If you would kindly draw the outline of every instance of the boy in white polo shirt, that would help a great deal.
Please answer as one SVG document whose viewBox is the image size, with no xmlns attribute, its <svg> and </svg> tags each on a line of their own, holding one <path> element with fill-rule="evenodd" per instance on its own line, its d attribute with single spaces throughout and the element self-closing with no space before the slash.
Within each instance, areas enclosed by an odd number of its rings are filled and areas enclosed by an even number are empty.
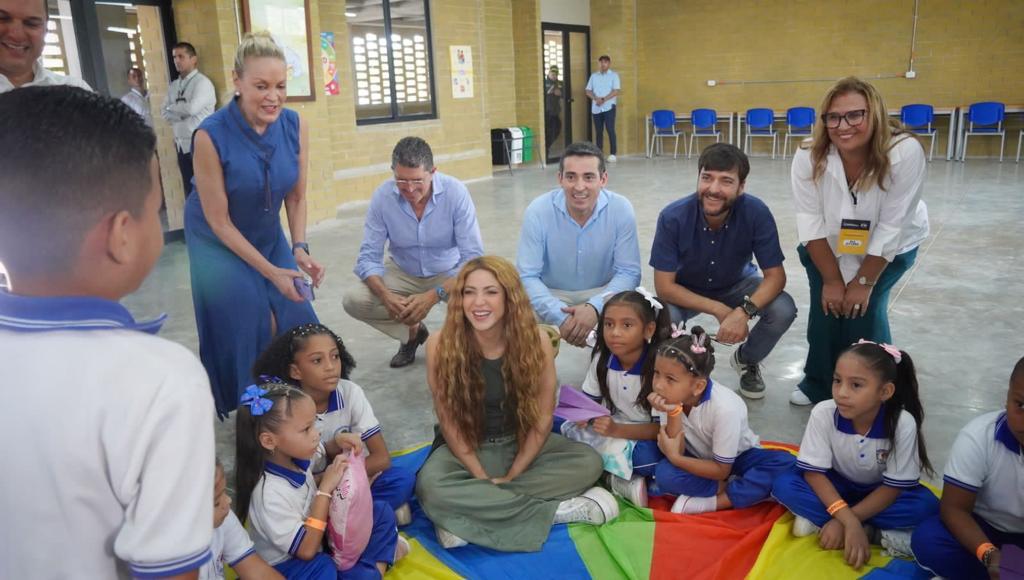
<svg viewBox="0 0 1024 580">
<path fill-rule="evenodd" d="M 71 87 L 28 87 L 0 95 L 0 260 L 10 276 L 10 292 L 0 291 L 0 346 L 7 397 L 0 409 L 0 440 L 5 441 L 5 476 L 0 501 L 0 579 L 163 577 L 194 579 L 210 555 L 213 514 L 214 443 L 212 398 L 205 372 L 194 355 L 181 346 L 153 336 L 164 319 L 139 323 L 116 301 L 137 289 L 158 258 L 163 244 L 160 219 L 161 194 L 153 131 L 122 102 Z"/>
<path fill-rule="evenodd" d="M 963 579 L 999 577 L 1002 550 L 1009 544 L 1024 548 L 1024 403 L 1024 357 L 1017 362 L 1011 376 L 1005 410 L 987 413 L 969 422 L 956 438 L 944 475 L 945 486 L 940 504 L 940 514 L 921 523 L 913 534 L 912 550 L 920 565 L 941 577 Z"/>
</svg>

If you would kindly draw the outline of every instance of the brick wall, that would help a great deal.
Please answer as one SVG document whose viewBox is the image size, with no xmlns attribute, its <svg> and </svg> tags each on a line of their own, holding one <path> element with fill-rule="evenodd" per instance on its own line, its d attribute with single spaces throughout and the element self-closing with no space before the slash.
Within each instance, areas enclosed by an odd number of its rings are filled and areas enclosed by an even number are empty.
<svg viewBox="0 0 1024 580">
<path fill-rule="evenodd" d="M 626 48 L 633 37 L 632 6 L 636 6 L 637 95 L 624 95 L 624 107 L 635 97 L 638 117 L 622 128 L 642 133 L 642 116 L 659 107 L 685 111 L 705 105 L 723 111 L 740 111 L 759 106 L 781 109 L 802 104 L 818 108 L 822 96 L 833 80 L 852 73 L 867 78 L 904 73 L 909 65 L 914 0 L 849 0 L 845 2 L 737 0 L 726 4 L 686 0 L 591 0 L 593 55 L 607 49 L 620 73 L 626 67 L 615 56 L 618 47 Z M 916 79 L 873 79 L 891 109 L 913 102 L 931 103 L 939 109 L 982 100 L 999 100 L 1011 105 L 1024 105 L 1024 77 L 1017 72 L 1024 68 L 1024 3 L 1012 0 L 931 0 L 920 3 L 915 56 Z M 792 79 L 806 82 L 707 86 L 707 79 L 722 81 Z M 996 154 L 995 139 L 978 139 L 971 144 L 971 155 Z M 945 118 L 938 123 L 940 132 L 936 153 L 946 150 Z M 642 151 L 642 139 L 628 139 L 632 152 Z M 1014 138 L 1021 123 L 1019 117 L 1009 123 Z"/>
<path fill-rule="evenodd" d="M 512 31 L 515 48 L 515 75 L 516 125 L 529 127 L 534 131 L 536 143 L 542 156 L 544 151 L 543 72 L 541 37 L 540 0 L 514 0 L 514 8 L 512 18 Z"/>
<path fill-rule="evenodd" d="M 433 120 L 364 126 L 356 126 L 352 65 L 343 3 L 336 0 L 312 0 L 310 4 L 311 38 L 313 45 L 316 101 L 289 104 L 310 126 L 310 163 L 307 187 L 309 222 L 313 223 L 336 215 L 338 206 L 347 202 L 368 199 L 373 190 L 390 175 L 390 153 L 395 143 L 406 135 L 418 135 L 431 143 L 439 169 L 463 179 L 491 176 L 489 129 L 492 123 L 485 112 L 485 103 L 489 90 L 486 52 L 490 38 L 484 34 L 489 19 L 508 20 L 511 9 L 510 2 L 475 0 L 436 0 L 430 2 L 435 77 L 434 81 L 438 118 Z M 200 54 L 200 68 L 218 86 L 218 94 L 230 96 L 230 72 L 239 35 L 239 27 L 233 0 L 176 0 L 173 6 L 178 38 L 194 43 Z M 475 98 L 456 100 L 451 97 L 450 45 L 470 45 L 474 52 Z M 322 95 L 323 73 L 319 63 L 319 35 L 321 30 L 335 33 L 341 95 L 328 96 Z M 511 49 L 498 38 L 496 52 L 507 56 Z M 514 123 L 506 117 L 504 124 Z"/>
</svg>

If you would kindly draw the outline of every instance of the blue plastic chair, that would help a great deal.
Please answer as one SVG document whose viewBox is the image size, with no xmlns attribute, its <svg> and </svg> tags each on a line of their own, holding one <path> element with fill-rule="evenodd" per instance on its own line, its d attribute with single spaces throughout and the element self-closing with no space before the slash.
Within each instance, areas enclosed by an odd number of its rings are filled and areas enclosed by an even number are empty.
<svg viewBox="0 0 1024 580">
<path fill-rule="evenodd" d="M 717 114 L 715 110 L 704 108 L 694 109 L 691 113 L 691 123 L 693 127 L 690 137 L 687 158 L 692 157 L 695 138 L 708 137 L 715 137 L 716 143 L 720 141 L 721 135 L 717 128 Z"/>
<path fill-rule="evenodd" d="M 657 110 L 652 112 L 652 122 L 654 129 L 649 146 L 649 148 L 653 155 L 655 141 L 657 141 L 659 154 L 661 151 L 662 142 L 658 139 L 674 138 L 675 142 L 673 158 L 677 158 L 679 138 L 683 133 L 676 130 L 676 119 L 675 112 L 671 110 Z"/>
<path fill-rule="evenodd" d="M 964 134 L 964 138 L 961 148 L 960 162 L 964 162 L 966 157 L 968 141 L 968 137 L 972 135 L 985 136 L 999 136 L 1001 140 L 999 161 L 1003 161 L 1003 148 L 1005 144 L 1005 131 L 1002 125 L 1005 115 L 1005 104 L 997 102 L 978 102 L 970 105 L 967 116 L 968 128 Z"/>
<path fill-rule="evenodd" d="M 908 131 L 920 136 L 929 136 L 931 141 L 928 160 L 932 161 L 937 131 L 932 126 L 934 118 L 934 110 L 931 105 L 923 104 L 912 104 L 901 107 L 901 122 Z"/>
<path fill-rule="evenodd" d="M 749 156 L 753 137 L 766 137 L 772 139 L 772 159 L 775 159 L 777 144 L 777 133 L 774 129 L 774 110 L 767 108 L 753 108 L 746 111 L 745 121 L 747 125 L 747 129 L 744 142 L 746 152 Z"/>
<path fill-rule="evenodd" d="M 783 159 L 786 159 L 788 150 L 788 143 L 791 138 L 795 138 L 804 139 L 812 136 L 814 123 L 816 118 L 814 109 L 810 107 L 794 107 L 787 110 L 787 130 L 784 139 Z"/>
</svg>

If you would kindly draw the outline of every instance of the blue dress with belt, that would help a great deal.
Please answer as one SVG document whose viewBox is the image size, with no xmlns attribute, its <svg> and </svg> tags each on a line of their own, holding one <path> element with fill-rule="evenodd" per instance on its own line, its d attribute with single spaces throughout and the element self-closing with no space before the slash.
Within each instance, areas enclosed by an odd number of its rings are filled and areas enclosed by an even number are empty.
<svg viewBox="0 0 1024 580">
<path fill-rule="evenodd" d="M 190 263 L 192 293 L 202 362 L 209 375 L 218 414 L 221 418 L 237 407 L 240 394 L 251 381 L 251 368 L 257 357 L 272 339 L 271 313 L 276 321 L 278 333 L 298 325 L 318 321 L 311 303 L 290 301 L 270 282 L 221 242 L 207 222 L 198 195 L 190 195 L 186 201 L 184 227 Z M 236 101 L 206 118 L 198 128 L 207 132 L 220 158 L 231 221 L 240 233 L 269 261 L 279 268 L 296 269 L 297 265 L 278 216 L 284 199 L 299 178 L 300 127 L 298 114 L 286 108 L 261 136 L 253 130 L 243 117 Z"/>
</svg>

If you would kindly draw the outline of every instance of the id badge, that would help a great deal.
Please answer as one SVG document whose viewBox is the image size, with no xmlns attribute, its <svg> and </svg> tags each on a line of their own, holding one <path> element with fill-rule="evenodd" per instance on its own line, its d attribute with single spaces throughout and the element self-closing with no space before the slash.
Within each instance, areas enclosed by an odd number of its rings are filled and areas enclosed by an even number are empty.
<svg viewBox="0 0 1024 580">
<path fill-rule="evenodd" d="M 838 242 L 838 251 L 841 254 L 856 255 L 862 255 L 866 254 L 870 232 L 870 220 L 842 219 Z"/>
</svg>

